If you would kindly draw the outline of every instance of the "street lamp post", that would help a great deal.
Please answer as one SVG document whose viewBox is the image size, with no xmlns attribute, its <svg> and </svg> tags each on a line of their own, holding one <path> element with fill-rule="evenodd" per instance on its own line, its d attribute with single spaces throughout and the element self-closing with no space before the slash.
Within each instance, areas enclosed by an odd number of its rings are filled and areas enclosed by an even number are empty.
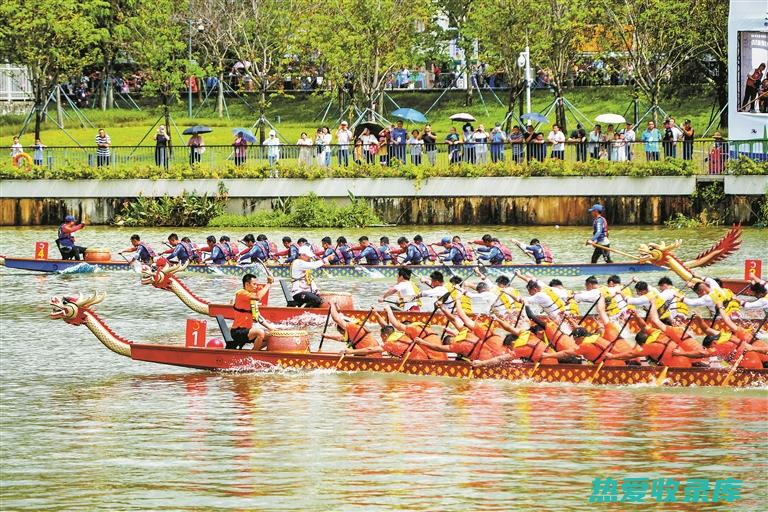
<svg viewBox="0 0 768 512">
<path fill-rule="evenodd" d="M 187 79 L 188 81 L 188 117 L 192 119 L 192 80 L 190 75 L 192 66 L 192 40 L 193 20 L 189 18 L 188 23 L 189 27 L 188 40 L 188 62 L 189 66 Z"/>
<path fill-rule="evenodd" d="M 518 66 L 525 69 L 526 98 L 526 112 L 531 113 L 531 87 L 532 81 L 530 63 L 530 53 L 529 46 L 526 44 L 525 50 L 519 54 L 518 61 Z"/>
</svg>

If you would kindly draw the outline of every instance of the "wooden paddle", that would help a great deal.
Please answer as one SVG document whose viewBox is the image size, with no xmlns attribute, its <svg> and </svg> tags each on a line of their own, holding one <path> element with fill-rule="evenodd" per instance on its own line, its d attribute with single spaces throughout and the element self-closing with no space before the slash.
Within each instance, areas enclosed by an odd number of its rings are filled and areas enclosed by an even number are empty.
<svg viewBox="0 0 768 512">
<path fill-rule="evenodd" d="M 327 330 L 329 323 L 329 322 L 331 315 L 331 310 L 329 306 L 329 310 L 326 317 L 323 331 L 318 349 L 318 352 L 320 352 L 322 348 L 324 340 Z"/>
<path fill-rule="evenodd" d="M 356 334 L 354 340 L 351 341 L 351 345 L 353 350 L 354 350 L 356 346 L 362 339 L 366 335 L 365 329 L 365 325 L 370 318 L 374 311 L 372 307 L 368 314 L 360 325 L 360 328 Z M 346 353 L 344 351 L 340 357 L 335 366 L 337 369 L 339 365 L 344 358 Z"/>
<path fill-rule="evenodd" d="M 449 296 L 449 293 L 446 293 L 436 302 L 432 312 L 425 323 L 421 330 L 419 334 L 416 338 L 420 338 L 424 333 L 427 327 L 431 322 L 436 312 L 439 308 L 438 304 L 448 296 Z M 398 372 L 402 371 L 412 351 L 416 344 L 415 337 L 409 345 L 406 350 L 403 356 L 403 360 L 398 368 Z"/>
<path fill-rule="evenodd" d="M 631 320 L 631 315 L 629 315 L 627 319 L 617 334 L 614 340 L 611 341 L 601 353 L 598 357 L 600 360 L 598 367 L 592 375 L 588 380 L 589 383 L 592 383 L 597 376 L 604 365 L 605 358 L 602 357 L 607 354 L 620 338 L 623 331 Z"/>
<path fill-rule="evenodd" d="M 728 373 L 721 383 L 720 385 L 724 386 L 728 384 L 738 368 L 746 353 L 746 351 L 742 351 L 742 352 L 736 361 L 732 365 Z M 768 313 L 766 313 L 762 321 L 755 331 L 755 332 L 749 343 L 750 345 L 758 337 L 759 332 L 768 320 Z"/>
<path fill-rule="evenodd" d="M 636 255 L 633 255 L 619 250 L 598 244 L 599 243 L 592 242 L 590 245 L 604 250 L 614 252 L 621 255 L 628 257 L 634 260 L 638 260 L 639 262 L 640 258 Z"/>
</svg>

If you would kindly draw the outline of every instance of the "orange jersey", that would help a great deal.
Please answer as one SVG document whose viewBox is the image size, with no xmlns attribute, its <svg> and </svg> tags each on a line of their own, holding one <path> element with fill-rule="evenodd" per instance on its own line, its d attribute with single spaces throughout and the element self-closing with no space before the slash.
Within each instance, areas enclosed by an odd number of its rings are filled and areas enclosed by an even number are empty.
<svg viewBox="0 0 768 512">
<path fill-rule="evenodd" d="M 411 341 L 407 336 L 403 335 L 399 340 L 388 340 L 383 345 L 383 350 L 391 355 L 395 357 L 404 357 L 407 350 L 410 345 Z M 409 359 L 429 359 L 429 358 L 423 349 L 418 345 L 414 345 L 410 353 Z"/>
<path fill-rule="evenodd" d="M 673 353 L 678 347 L 677 343 L 659 332 L 655 340 L 645 343 L 638 355 L 647 357 L 658 364 L 666 366 L 687 368 L 691 367 L 691 359 L 679 356 L 674 356 Z"/>
<path fill-rule="evenodd" d="M 359 325 L 352 322 L 348 322 L 345 329 L 344 340 L 349 348 L 355 349 L 359 349 L 379 346 L 372 334 Z"/>
<path fill-rule="evenodd" d="M 510 354 L 515 358 L 522 358 L 537 362 L 541 361 L 541 357 L 548 345 L 548 344 L 531 333 L 531 334 L 522 333 L 520 337 L 525 336 L 524 345 L 519 344 L 521 340 L 519 337 L 518 340 L 509 351 Z"/>
<path fill-rule="evenodd" d="M 431 343 L 440 344 L 441 342 L 440 338 L 429 326 L 425 329 L 423 324 L 419 322 L 415 322 L 406 326 L 405 331 L 406 336 L 412 339 L 419 337 L 422 339 Z M 427 348 L 429 347 L 419 346 L 425 352 L 429 359 L 436 360 L 447 360 L 447 354 L 444 352 L 440 352 Z"/>
<path fill-rule="evenodd" d="M 594 363 L 598 363 L 603 359 L 604 355 L 608 352 L 607 348 L 611 345 L 611 342 L 597 335 L 594 335 L 584 338 L 575 353 L 584 357 Z M 625 362 L 620 360 L 606 360 L 604 364 L 607 366 L 625 366 Z"/>
<path fill-rule="evenodd" d="M 254 321 L 254 316 L 251 303 L 252 300 L 251 293 L 244 289 L 241 289 L 236 292 L 233 308 L 234 308 L 234 320 L 231 329 L 241 328 L 250 329 L 253 327 Z"/>
</svg>

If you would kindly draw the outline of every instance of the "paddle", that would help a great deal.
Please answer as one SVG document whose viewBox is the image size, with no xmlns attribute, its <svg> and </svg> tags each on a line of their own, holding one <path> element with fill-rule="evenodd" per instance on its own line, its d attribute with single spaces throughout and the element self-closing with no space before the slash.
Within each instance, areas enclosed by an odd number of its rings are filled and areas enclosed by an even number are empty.
<svg viewBox="0 0 768 512">
<path fill-rule="evenodd" d="M 729 372 L 723 380 L 720 385 L 724 386 L 728 384 L 738 368 L 746 353 L 746 351 L 742 351 L 742 352 L 736 361 L 732 365 Z M 768 320 L 768 311 L 764 317 L 760 324 L 755 331 L 754 335 L 750 340 L 749 344 L 753 343 L 757 337 L 760 331 Z"/>
<path fill-rule="evenodd" d="M 355 270 L 363 273 L 367 276 L 372 279 L 378 279 L 385 278 L 384 274 L 377 270 L 371 270 L 366 268 L 362 265 L 359 264 L 354 266 Z"/>
<path fill-rule="evenodd" d="M 608 344 L 598 357 L 598 358 L 602 358 L 599 363 L 595 371 L 592 375 L 588 380 L 589 383 L 592 383 L 597 376 L 604 365 L 605 360 L 602 356 L 610 351 L 610 350 L 620 338 L 621 334 L 631 320 L 631 314 L 625 322 L 622 327 L 619 331 L 615 339 Z"/>
<path fill-rule="evenodd" d="M 598 244 L 598 243 L 593 242 L 589 245 L 608 251 L 614 252 L 621 255 L 626 256 L 634 260 L 639 260 L 638 256 L 627 253 L 619 250 Z"/>
<path fill-rule="evenodd" d="M 329 323 L 329 322 L 331 315 L 331 309 L 330 306 L 326 317 L 323 331 L 318 349 L 318 352 L 320 352 L 322 348 L 324 340 L 327 330 Z"/>
<path fill-rule="evenodd" d="M 601 293 L 597 300 L 593 303 L 584 315 L 582 316 L 577 325 L 581 325 L 586 318 L 592 311 L 597 305 L 602 297 L 602 293 Z M 623 287 L 621 289 L 618 293 L 622 292 L 631 285 L 634 281 L 631 281 L 628 283 Z"/>
</svg>

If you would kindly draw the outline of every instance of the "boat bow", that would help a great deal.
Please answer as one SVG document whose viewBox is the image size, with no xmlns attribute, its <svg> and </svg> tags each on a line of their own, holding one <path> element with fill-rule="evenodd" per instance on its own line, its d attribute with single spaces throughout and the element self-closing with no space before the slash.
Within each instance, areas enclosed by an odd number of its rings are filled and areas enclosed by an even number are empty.
<svg viewBox="0 0 768 512">
<path fill-rule="evenodd" d="M 56 320 L 62 320 L 72 325 L 85 325 L 107 348 L 116 353 L 131 358 L 131 348 L 132 342 L 116 334 L 91 308 L 105 299 L 107 293 L 97 294 L 87 297 L 80 295 L 76 298 L 70 297 L 52 297 L 50 304 L 52 308 L 50 318 Z"/>
</svg>

